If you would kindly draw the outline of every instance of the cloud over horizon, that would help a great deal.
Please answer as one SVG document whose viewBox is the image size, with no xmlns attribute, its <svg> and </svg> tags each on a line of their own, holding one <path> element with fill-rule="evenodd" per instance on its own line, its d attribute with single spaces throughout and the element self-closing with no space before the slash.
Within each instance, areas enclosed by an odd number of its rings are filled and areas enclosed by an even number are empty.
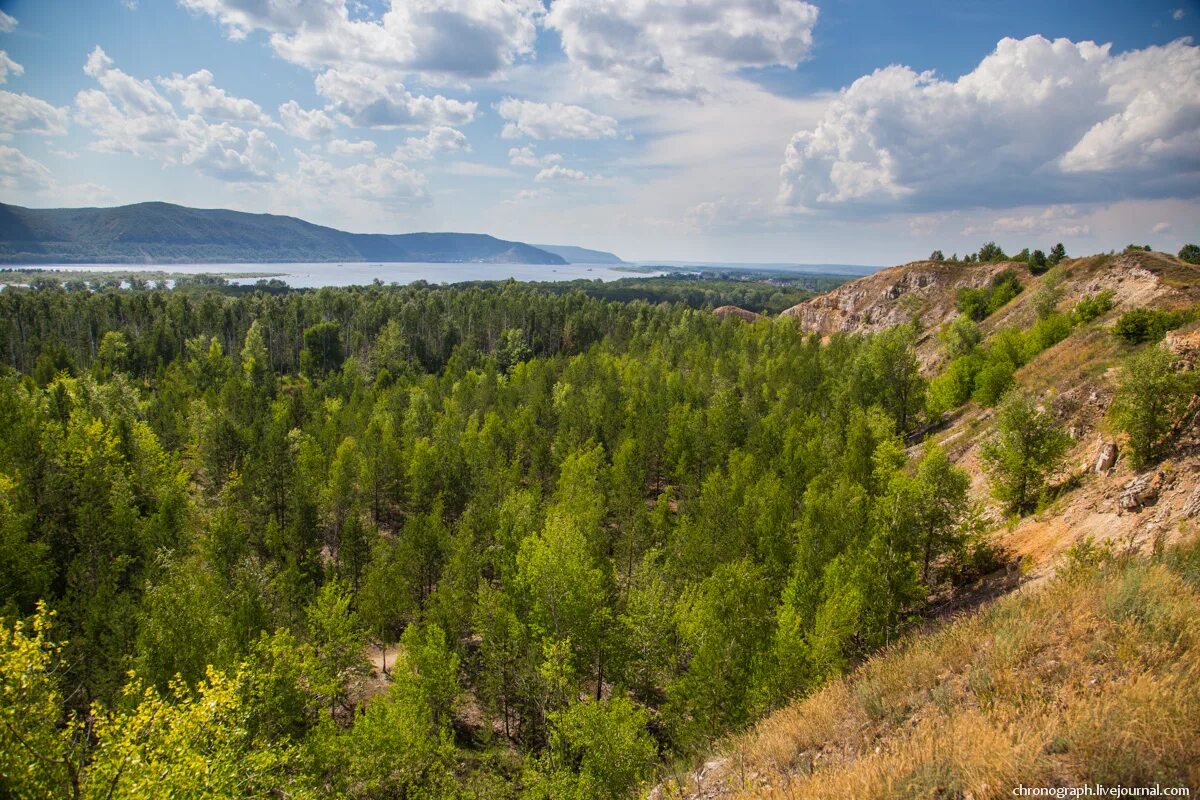
<svg viewBox="0 0 1200 800">
<path fill-rule="evenodd" d="M 1052 203 L 1108 198 L 1195 196 L 1200 163 L 1200 49 L 1186 39 L 1113 56 L 1109 45 L 1032 36 L 1021 40 L 1006 38 L 971 72 L 952 82 L 905 66 L 888 66 L 861 78 L 841 92 L 817 127 L 797 133 L 788 145 L 781 171 L 780 202 L 805 209 L 887 211 L 903 207 L 924 210 L 963 206 L 1006 207 L 1023 204 L 1033 197 Z"/>
</svg>

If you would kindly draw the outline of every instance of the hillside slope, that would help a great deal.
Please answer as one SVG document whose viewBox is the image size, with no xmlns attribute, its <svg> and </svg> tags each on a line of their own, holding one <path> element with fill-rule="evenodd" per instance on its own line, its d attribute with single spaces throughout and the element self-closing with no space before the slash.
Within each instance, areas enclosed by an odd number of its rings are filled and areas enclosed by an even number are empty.
<svg viewBox="0 0 1200 800">
<path fill-rule="evenodd" d="M 1112 559 L 1102 553 L 1080 551 L 1072 572 L 1040 591 L 1012 596 L 922 636 L 915 636 L 803 700 L 769 717 L 695 772 L 656 788 L 655 797 L 734 798 L 1008 798 L 1016 786 L 1076 786 L 1094 783 L 1200 787 L 1200 662 L 1194 658 L 1200 637 L 1200 546 L 1195 540 L 1162 560 Z"/>
<path fill-rule="evenodd" d="M 384 262 L 489 262 L 563 265 L 566 259 L 524 243 L 501 240 L 485 234 L 448 233 L 356 234 L 317 225 L 292 217 L 214 209 L 198 209 L 157 202 L 110 208 L 36 209 L 0 204 L 0 263 L 183 263 L 379 261 Z"/>
<path fill-rule="evenodd" d="M 955 598 L 938 598 L 931 617 L 970 606 L 1002 587 L 1020 586 L 1017 592 L 941 628 L 938 624 L 760 722 L 754 730 L 728 742 L 698 770 L 658 786 L 659 797 L 1008 797 L 1016 784 L 1068 786 L 1088 781 L 1200 786 L 1200 755 L 1194 743 L 1200 735 L 1196 612 L 1200 544 L 1189 545 L 1190 586 L 1174 571 L 1142 559 L 1195 538 L 1200 528 L 1200 399 L 1176 423 L 1177 436 L 1162 459 L 1138 471 L 1129 466 L 1124 439 L 1107 422 L 1120 367 L 1128 357 L 1147 346 L 1123 343 L 1111 330 L 1122 314 L 1135 308 L 1184 309 L 1200 304 L 1200 268 L 1165 254 L 1139 252 L 1070 260 L 1039 277 L 1014 264 L 969 265 L 909 264 L 860 279 L 788 310 L 806 329 L 826 335 L 839 331 L 877 331 L 914 320 L 922 326 L 917 352 L 928 375 L 938 374 L 946 358 L 938 330 L 957 315 L 954 298 L 959 288 L 984 286 L 1004 268 L 1016 269 L 1024 290 L 979 324 L 985 340 L 1003 329 L 1030 330 L 1049 296 L 1066 316 L 1082 298 L 1111 291 L 1112 308 L 1089 322 L 1076 322 L 1066 338 L 1034 355 L 1014 375 L 1016 385 L 1036 397 L 1074 441 L 1062 470 L 1051 477 L 1052 497 L 1038 513 L 1012 520 L 994 499 L 980 461 L 980 448 L 993 430 L 995 410 L 970 401 L 950 413 L 930 435 L 971 478 L 971 494 L 1007 567 Z M 1163 342 L 1182 370 L 1200 366 L 1200 321 L 1169 332 Z M 1092 546 L 1126 559 L 1085 578 L 1068 578 Z"/>
<path fill-rule="evenodd" d="M 1147 305 L 1172 309 L 1200 302 L 1200 268 L 1163 253 L 1133 252 L 1114 256 L 1103 255 L 1069 260 L 1041 276 L 1032 275 L 1024 263 L 1002 262 L 979 264 L 921 261 L 892 267 L 843 284 L 839 287 L 788 309 L 782 313 L 797 320 L 803 329 L 825 336 L 838 332 L 875 333 L 900 324 L 916 321 L 919 326 L 918 353 L 927 366 L 936 361 L 938 331 L 957 316 L 956 298 L 960 290 L 983 288 L 1004 271 L 1013 269 L 1024 289 L 1015 299 L 981 323 L 985 333 L 1006 325 L 1028 325 L 1035 319 L 1034 300 L 1041 285 L 1053 281 L 1061 295 L 1058 306 L 1067 310 L 1083 297 L 1112 289 L 1116 312 Z"/>
</svg>

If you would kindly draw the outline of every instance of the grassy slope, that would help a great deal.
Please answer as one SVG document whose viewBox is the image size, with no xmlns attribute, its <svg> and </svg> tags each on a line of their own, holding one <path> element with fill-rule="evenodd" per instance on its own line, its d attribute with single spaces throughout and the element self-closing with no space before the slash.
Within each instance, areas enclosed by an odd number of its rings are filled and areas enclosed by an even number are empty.
<svg viewBox="0 0 1200 800">
<path fill-rule="evenodd" d="M 1200 545 L 1194 540 L 1163 559 L 1131 559 L 1075 568 L 1037 591 L 1018 593 L 877 656 L 846 677 L 762 721 L 755 729 L 731 743 L 721 764 L 712 763 L 700 785 L 663 786 L 661 797 L 893 798 L 1007 798 L 1016 784 L 1072 786 L 1087 782 L 1200 786 L 1200 583 Z"/>
</svg>

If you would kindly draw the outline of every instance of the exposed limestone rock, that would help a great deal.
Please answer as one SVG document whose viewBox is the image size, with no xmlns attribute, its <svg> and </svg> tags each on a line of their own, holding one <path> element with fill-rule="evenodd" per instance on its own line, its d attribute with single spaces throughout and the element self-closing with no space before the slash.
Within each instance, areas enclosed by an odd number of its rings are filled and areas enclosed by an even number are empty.
<svg viewBox="0 0 1200 800">
<path fill-rule="evenodd" d="M 1200 513 L 1200 487 L 1197 487 L 1192 493 L 1181 509 L 1181 514 L 1183 518 L 1190 518 Z"/>
<path fill-rule="evenodd" d="M 1116 444 L 1111 442 L 1105 442 L 1101 446 L 1094 464 L 1094 471 L 1098 474 L 1103 474 L 1109 471 L 1115 464 L 1117 459 L 1118 451 Z"/>
<path fill-rule="evenodd" d="M 1117 500 L 1121 510 L 1134 510 L 1148 504 L 1157 499 L 1163 480 L 1163 474 L 1159 472 L 1154 474 L 1147 474 L 1136 477 L 1125 483 Z"/>
<path fill-rule="evenodd" d="M 733 305 L 726 305 L 714 309 L 713 313 L 720 319 L 725 319 L 731 316 L 737 317 L 748 322 L 752 322 L 762 318 L 762 315 Z"/>
</svg>

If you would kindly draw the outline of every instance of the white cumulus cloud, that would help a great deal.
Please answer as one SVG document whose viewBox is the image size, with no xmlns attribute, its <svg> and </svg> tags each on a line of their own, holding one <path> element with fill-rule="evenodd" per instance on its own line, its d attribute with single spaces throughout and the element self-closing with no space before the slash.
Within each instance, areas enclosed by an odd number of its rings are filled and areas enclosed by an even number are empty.
<svg viewBox="0 0 1200 800">
<path fill-rule="evenodd" d="M 532 167 L 544 167 L 562 162 L 562 156 L 557 153 L 549 153 L 542 155 L 538 155 L 530 144 L 519 148 L 515 147 L 509 149 L 508 153 L 509 161 L 513 166 Z"/>
<path fill-rule="evenodd" d="M 66 133 L 69 120 L 69 112 L 67 108 L 56 107 L 38 98 L 25 94 L 18 94 L 0 90 L 0 132 L 6 134 L 29 133 L 47 136 L 58 136 Z"/>
<path fill-rule="evenodd" d="M 8 33 L 13 31 L 17 27 L 18 21 L 10 15 L 0 10 L 0 33 Z"/>
<path fill-rule="evenodd" d="M 355 157 L 375 155 L 377 148 L 376 142 L 369 140 L 363 140 L 351 141 L 343 139 L 334 139 L 326 144 L 326 150 L 333 155 Z"/>
<path fill-rule="evenodd" d="M 925 210 L 963 206 L 1006 207 L 1026 204 L 1033 198 L 1052 203 L 1116 197 L 1195 195 L 1200 166 L 1200 50 L 1187 39 L 1113 56 L 1108 45 L 1032 36 L 1022 40 L 1006 39 L 971 72 L 952 82 L 905 66 L 889 66 L 857 80 L 837 97 L 817 126 L 793 135 L 781 167 L 781 202 L 805 208 L 846 207 Z"/>
<path fill-rule="evenodd" d="M 617 122 L 614 118 L 598 114 L 580 106 L 558 102 L 541 103 L 506 97 L 496 105 L 497 112 L 506 122 L 501 135 L 507 138 L 529 137 L 535 139 L 596 139 L 617 136 Z"/>
<path fill-rule="evenodd" d="M 213 84 L 214 76 L 208 69 L 202 69 L 187 76 L 174 73 L 170 78 L 158 78 L 158 84 L 179 96 L 183 107 L 208 118 L 264 127 L 272 127 L 274 123 L 258 104 L 248 99 L 231 96 Z"/>
<path fill-rule="evenodd" d="M 289 100 L 279 106 L 278 110 L 283 127 L 290 135 L 304 139 L 319 139 L 332 135 L 337 126 L 336 122 L 320 109 L 304 109 L 294 100 Z"/>
<path fill-rule="evenodd" d="M 52 178 L 48 169 L 38 161 L 27 156 L 16 148 L 0 145 L 0 186 L 7 190 L 30 190 L 35 191 L 47 188 L 52 184 Z"/>
<path fill-rule="evenodd" d="M 150 81 L 135 78 L 119 69 L 99 46 L 88 57 L 83 71 L 98 82 L 100 89 L 82 90 L 75 97 L 77 119 L 96 136 L 91 148 L 101 152 L 127 153 L 172 165 L 191 166 L 210 177 L 233 182 L 256 182 L 273 180 L 272 167 L 279 154 L 267 135 L 257 128 L 248 130 L 228 122 L 210 123 L 199 113 L 180 116 L 171 102 L 159 92 Z"/>
<path fill-rule="evenodd" d="M 424 137 L 411 137 L 396 148 L 393 157 L 399 160 L 413 159 L 426 160 L 432 159 L 436 154 L 446 152 L 470 152 L 471 149 L 466 136 L 461 132 L 453 128 L 444 126 L 433 127 Z"/>
<path fill-rule="evenodd" d="M 24 69 L 22 65 L 12 60 L 4 50 L 0 50 L 0 84 L 6 83 L 8 75 L 20 76 L 24 73 Z"/>
<path fill-rule="evenodd" d="M 287 193 L 298 198 L 328 202 L 331 198 L 337 200 L 369 200 L 388 206 L 400 206 L 425 203 L 428 199 L 425 176 L 397 160 L 385 157 L 377 157 L 368 162 L 359 162 L 349 166 L 339 167 L 319 157 L 297 151 L 298 164 L 295 172 L 284 179 L 284 187 Z"/>
<path fill-rule="evenodd" d="M 600 88 L 615 94 L 643 94 L 691 97 L 702 95 L 713 79 L 742 68 L 778 65 L 793 67 L 806 58 L 812 44 L 812 31 L 818 16 L 818 7 L 802 0 L 555 0 L 546 19 L 547 26 L 559 32 L 567 59 Z"/>
<path fill-rule="evenodd" d="M 541 0 L 392 0 L 381 14 L 361 13 L 361 5 L 340 0 L 180 0 L 185 7 L 218 18 L 230 38 L 240 39 L 257 30 L 266 31 L 273 50 L 285 60 L 313 69 L 365 65 L 409 73 L 470 78 L 487 77 L 533 51 L 539 19 L 545 11 Z"/>
<path fill-rule="evenodd" d="M 317 92 L 329 100 L 332 107 L 354 126 L 379 128 L 448 126 L 465 124 L 474 118 L 477 108 L 476 102 L 462 102 L 441 96 L 415 95 L 408 91 L 395 75 L 372 68 L 339 69 L 328 70 L 317 77 L 315 83 Z"/>
<path fill-rule="evenodd" d="M 579 170 L 562 166 L 563 165 L 556 164 L 543 168 L 535 177 L 536 182 L 560 181 L 581 182 L 585 182 L 591 180 L 590 176 Z"/>
</svg>

